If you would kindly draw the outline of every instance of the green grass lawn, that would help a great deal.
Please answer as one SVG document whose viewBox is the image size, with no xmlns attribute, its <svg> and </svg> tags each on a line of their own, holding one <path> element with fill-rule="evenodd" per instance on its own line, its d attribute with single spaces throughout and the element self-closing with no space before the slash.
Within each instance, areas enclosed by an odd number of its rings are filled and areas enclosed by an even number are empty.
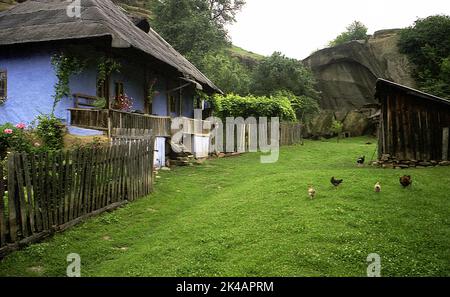
<svg viewBox="0 0 450 297">
<path fill-rule="evenodd" d="M 154 194 L 114 212 L 100 216 L 48 240 L 7 256 L 0 264 L 0 276 L 64 276 L 67 264 L 66 257 L 69 253 L 80 253 L 83 276 L 365 276 L 367 267 L 366 257 L 371 253 L 379 253 L 382 263 L 382 276 L 450 276 L 450 168 L 413 169 L 407 170 L 378 169 L 370 167 L 358 168 L 355 164 L 357 157 L 365 154 L 370 159 L 375 149 L 376 139 L 354 138 L 337 143 L 333 141 L 307 141 L 304 146 L 283 147 L 277 164 L 260 164 L 258 154 L 248 154 L 238 157 L 208 161 L 202 166 L 179 168 L 171 172 L 163 172 L 157 182 Z M 414 182 L 412 189 L 403 189 L 397 180 L 404 174 L 412 175 Z M 340 188 L 334 190 L 329 181 L 332 175 L 345 180 Z M 317 191 L 317 198 L 311 202 L 307 194 L 307 184 L 313 184 Z M 378 180 L 382 183 L 382 193 L 374 194 L 373 187 Z"/>
</svg>

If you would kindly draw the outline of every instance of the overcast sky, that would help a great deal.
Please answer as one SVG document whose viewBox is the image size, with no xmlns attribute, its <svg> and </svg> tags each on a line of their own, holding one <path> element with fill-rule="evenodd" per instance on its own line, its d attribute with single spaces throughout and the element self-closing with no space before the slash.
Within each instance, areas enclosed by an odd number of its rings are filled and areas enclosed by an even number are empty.
<svg viewBox="0 0 450 297">
<path fill-rule="evenodd" d="M 363 22 L 369 29 L 369 34 L 381 29 L 400 28 L 411 25 L 419 17 L 424 17 L 435 14 L 450 14 L 450 0 L 375 0 L 371 1 L 357 0 L 266 0 L 247 0 L 247 4 L 237 17 L 237 22 L 228 28 L 231 37 L 234 44 L 248 50 L 265 55 L 269 55 L 276 51 L 280 51 L 291 58 L 304 59 L 317 49 L 325 47 L 329 41 L 345 30 L 347 26 L 355 20 Z"/>
</svg>

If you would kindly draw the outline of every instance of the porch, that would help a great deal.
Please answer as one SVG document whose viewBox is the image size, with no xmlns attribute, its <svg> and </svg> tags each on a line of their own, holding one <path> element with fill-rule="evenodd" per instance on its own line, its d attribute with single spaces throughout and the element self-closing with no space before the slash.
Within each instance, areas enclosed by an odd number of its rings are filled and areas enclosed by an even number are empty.
<svg viewBox="0 0 450 297">
<path fill-rule="evenodd" d="M 110 136 L 112 129 L 131 129 L 152 130 L 153 135 L 157 137 L 170 137 L 179 130 L 172 131 L 171 127 L 172 121 L 171 117 L 163 116 L 158 116 L 121 111 L 112 109 L 96 109 L 74 108 L 70 108 L 70 125 L 81 128 L 96 130 L 107 132 Z M 182 129 L 184 133 L 193 135 L 197 134 L 204 135 L 210 134 L 208 130 L 201 130 L 200 133 L 196 133 L 196 127 L 204 127 L 199 125 L 201 122 L 204 124 L 205 122 L 185 117 L 181 117 Z"/>
</svg>

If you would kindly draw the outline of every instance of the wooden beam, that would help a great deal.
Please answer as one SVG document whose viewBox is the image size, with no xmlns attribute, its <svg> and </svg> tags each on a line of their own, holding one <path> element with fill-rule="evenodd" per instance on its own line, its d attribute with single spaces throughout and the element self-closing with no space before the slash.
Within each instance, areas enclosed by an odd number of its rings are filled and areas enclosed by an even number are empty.
<svg viewBox="0 0 450 297">
<path fill-rule="evenodd" d="M 445 127 L 447 128 L 443 128 L 443 141 L 442 156 L 442 160 L 449 160 L 448 150 L 449 148 L 449 127 Z"/>
</svg>

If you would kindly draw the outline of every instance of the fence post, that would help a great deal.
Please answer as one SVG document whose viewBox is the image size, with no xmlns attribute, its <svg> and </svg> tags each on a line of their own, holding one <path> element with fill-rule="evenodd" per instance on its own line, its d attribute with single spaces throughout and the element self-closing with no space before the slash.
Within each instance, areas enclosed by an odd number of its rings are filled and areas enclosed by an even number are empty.
<svg viewBox="0 0 450 297">
<path fill-rule="evenodd" d="M 8 157 L 8 206 L 9 212 L 8 219 L 9 217 L 10 234 L 10 238 L 13 243 L 17 240 L 17 220 L 16 205 L 17 199 L 15 191 L 16 184 L 15 181 L 15 171 L 14 153 L 11 153 Z"/>
<path fill-rule="evenodd" d="M 6 226 L 5 213 L 4 211 L 5 207 L 4 194 L 5 186 L 4 182 L 3 169 L 2 165 L 0 165 L 0 247 L 6 244 Z"/>
<path fill-rule="evenodd" d="M 442 160 L 448 160 L 449 140 L 449 127 L 445 127 L 447 128 L 443 128 L 443 143 L 442 156 Z"/>
</svg>

